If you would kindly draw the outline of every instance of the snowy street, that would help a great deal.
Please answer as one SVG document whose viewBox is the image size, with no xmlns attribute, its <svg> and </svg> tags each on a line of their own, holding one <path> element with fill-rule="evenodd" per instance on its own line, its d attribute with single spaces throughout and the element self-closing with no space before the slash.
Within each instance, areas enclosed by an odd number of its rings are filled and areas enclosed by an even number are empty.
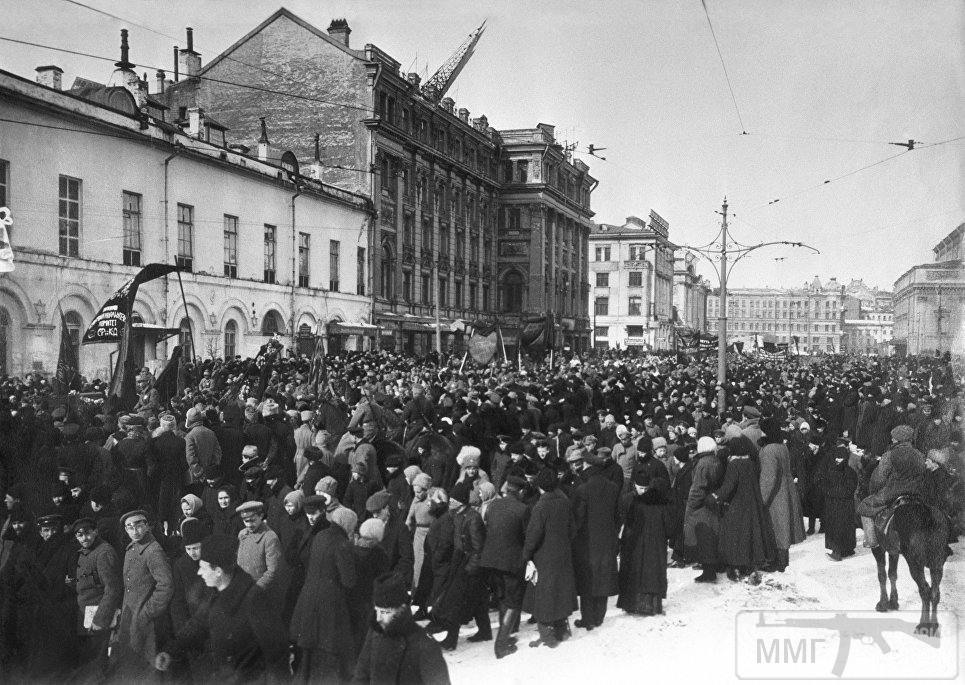
<svg viewBox="0 0 965 685">
<path fill-rule="evenodd" d="M 723 683 L 739 681 L 735 665 L 735 622 L 738 612 L 746 610 L 873 610 L 879 596 L 875 564 L 870 552 L 860 546 L 855 556 L 837 563 L 824 556 L 823 535 L 813 535 L 791 549 L 791 565 L 786 573 L 763 573 L 761 585 L 730 582 L 722 573 L 715 585 L 694 584 L 694 569 L 668 569 L 669 587 L 664 616 L 649 618 L 627 616 L 615 607 L 616 597 L 612 598 L 604 626 L 589 633 L 573 627 L 573 637 L 555 649 L 527 646 L 536 636 L 535 626 L 523 624 L 519 637 L 519 652 L 497 661 L 492 653 L 492 642 L 473 644 L 464 640 L 475 631 L 474 623 L 464 626 L 456 652 L 446 654 L 454 684 L 546 682 L 549 672 L 557 682 L 599 682 L 600 677 L 631 677 L 640 682 Z M 959 626 L 965 617 L 965 551 L 961 542 L 952 547 L 955 553 L 945 565 L 940 610 L 956 612 Z M 899 565 L 898 589 L 902 619 L 916 622 L 921 601 L 903 559 Z M 864 663 L 877 662 L 885 658 L 875 645 L 854 644 L 845 677 L 857 677 Z M 886 635 L 891 651 L 887 656 L 898 670 L 913 665 L 902 661 L 902 647 L 911 637 L 892 634 Z M 944 637 L 951 645 L 955 630 L 943 624 Z M 961 649 L 957 654 L 959 674 L 965 672 Z M 829 649 L 836 652 L 837 642 L 830 642 Z M 823 679 L 835 677 L 828 671 Z"/>
</svg>

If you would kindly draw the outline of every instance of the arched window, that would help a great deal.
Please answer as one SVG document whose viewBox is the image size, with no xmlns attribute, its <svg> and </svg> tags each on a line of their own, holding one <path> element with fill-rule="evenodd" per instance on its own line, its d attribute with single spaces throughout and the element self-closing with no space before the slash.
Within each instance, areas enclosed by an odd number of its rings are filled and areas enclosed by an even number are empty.
<svg viewBox="0 0 965 685">
<path fill-rule="evenodd" d="M 503 279 L 502 288 L 502 312 L 518 313 L 522 311 L 523 305 L 523 291 L 524 281 L 522 276 L 519 272 L 514 270 L 506 274 Z"/>
<path fill-rule="evenodd" d="M 235 357 L 237 353 L 237 337 L 238 327 L 235 321 L 229 319 L 225 325 L 224 336 L 224 356 L 226 360 Z"/>
<path fill-rule="evenodd" d="M 298 327 L 297 342 L 297 351 L 299 355 L 305 355 L 311 357 L 314 351 L 314 337 L 311 326 L 307 323 L 303 323 Z"/>
<path fill-rule="evenodd" d="M 382 244 L 382 255 L 380 267 L 380 274 L 381 296 L 386 299 L 391 299 L 394 294 L 395 268 L 395 262 L 393 250 L 389 243 Z"/>
<path fill-rule="evenodd" d="M 72 310 L 65 313 L 64 318 L 75 360 L 79 363 L 80 341 L 83 324 L 80 314 Z"/>
<path fill-rule="evenodd" d="M 278 312 L 274 310 L 270 310 L 265 315 L 262 324 L 261 331 L 262 335 L 269 336 L 282 332 L 283 328 L 283 323 Z"/>
<path fill-rule="evenodd" d="M 190 356 L 190 353 L 193 347 L 192 341 L 193 329 L 192 323 L 188 317 L 186 317 L 181 319 L 179 326 L 179 343 L 182 348 L 182 354 Z"/>
<path fill-rule="evenodd" d="M 8 311 L 4 308 L 0 307 L 0 375 L 5 375 L 9 374 L 8 358 L 7 353 L 9 345 L 9 340 L 10 318 Z"/>
</svg>

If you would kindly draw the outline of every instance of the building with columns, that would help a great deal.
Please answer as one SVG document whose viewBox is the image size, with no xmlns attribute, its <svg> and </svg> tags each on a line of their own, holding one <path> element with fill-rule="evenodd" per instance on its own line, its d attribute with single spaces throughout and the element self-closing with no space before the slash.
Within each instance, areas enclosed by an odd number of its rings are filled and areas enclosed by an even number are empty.
<svg viewBox="0 0 965 685">
<path fill-rule="evenodd" d="M 399 62 L 373 44 L 353 47 L 348 22 L 337 18 L 323 31 L 282 7 L 204 66 L 192 46 L 180 51 L 183 75 L 167 89 L 165 102 L 176 114 L 196 107 L 250 139 L 260 136 L 273 148 L 289 150 L 298 163 L 318 167 L 319 179 L 370 197 L 378 217 L 368 234 L 367 255 L 372 269 L 367 291 L 373 296 L 373 320 L 380 330 L 380 346 L 422 355 L 433 348 L 437 316 L 444 349 L 461 346 L 466 322 L 499 316 L 511 348 L 519 321 L 531 315 L 559 314 L 565 340 L 587 342 L 585 250 L 590 218 L 589 193 L 596 184 L 584 164 L 567 159 L 550 126 L 510 131 L 495 131 L 484 115 L 473 117 L 447 96 L 436 102 L 424 97 L 418 73 L 403 73 Z M 234 84 L 255 84 L 262 92 Z M 299 97 L 283 96 L 294 89 Z"/>
<path fill-rule="evenodd" d="M 290 163 L 269 159 L 264 148 L 251 155 L 245 145 L 228 146 L 225 127 L 194 108 L 173 117 L 155 90 L 133 72 L 125 37 L 121 58 L 106 84 L 79 78 L 65 91 L 60 66 L 40 67 L 35 82 L 0 70 L 0 205 L 10 207 L 14 221 L 9 229 L 16 270 L 0 275 L 0 374 L 51 373 L 56 369 L 61 333 L 61 312 L 74 345 L 108 297 L 149 262 L 181 265 L 184 299 L 175 274 L 142 285 L 134 303 L 135 360 L 156 370 L 167 359 L 172 341 L 192 346 L 198 356 L 212 357 L 249 356 L 276 333 L 295 350 L 312 353 L 317 333 L 327 337 L 329 345 L 360 349 L 372 341 L 376 328 L 370 323 L 371 301 L 365 290 L 367 267 L 356 251 L 366 249 L 366 233 L 375 213 L 368 198 L 299 174 Z M 80 372 L 89 378 L 109 378 L 116 344 L 79 345 Z"/>
<path fill-rule="evenodd" d="M 594 333 L 594 347 L 604 349 L 668 350 L 673 348 L 673 288 L 675 272 L 674 252 L 678 248 L 669 240 L 669 223 L 651 209 L 648 223 L 635 216 L 628 217 L 623 225 L 599 224 L 593 227 L 589 238 L 591 291 L 590 317 Z"/>
<path fill-rule="evenodd" d="M 965 318 L 962 313 L 965 306 L 965 247 L 962 240 L 965 235 L 965 223 L 961 223 L 933 248 L 934 261 L 913 266 L 896 279 L 894 286 L 894 344 L 898 353 L 912 355 L 950 352 L 955 355 L 965 354 Z"/>
</svg>

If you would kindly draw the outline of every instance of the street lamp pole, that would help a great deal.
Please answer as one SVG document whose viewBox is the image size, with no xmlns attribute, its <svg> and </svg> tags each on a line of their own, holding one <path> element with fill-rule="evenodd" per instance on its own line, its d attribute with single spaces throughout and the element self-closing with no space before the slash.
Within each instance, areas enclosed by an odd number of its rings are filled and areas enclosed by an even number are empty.
<svg viewBox="0 0 965 685">
<path fill-rule="evenodd" d="M 718 409 L 721 414 L 725 411 L 726 395 L 725 384 L 727 367 L 726 351 L 727 345 L 727 280 L 728 276 L 727 257 L 727 242 L 728 238 L 727 215 L 728 204 L 725 196 L 722 206 L 722 243 L 720 257 L 720 307 L 718 343 L 718 366 L 717 373 L 718 395 Z"/>
</svg>

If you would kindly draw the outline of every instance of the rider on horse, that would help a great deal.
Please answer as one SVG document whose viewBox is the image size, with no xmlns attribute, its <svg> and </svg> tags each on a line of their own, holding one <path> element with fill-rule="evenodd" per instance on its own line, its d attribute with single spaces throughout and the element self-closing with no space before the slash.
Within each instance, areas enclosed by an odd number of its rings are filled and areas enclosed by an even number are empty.
<svg viewBox="0 0 965 685">
<path fill-rule="evenodd" d="M 901 495 L 915 495 L 919 496 L 923 495 L 925 472 L 925 457 L 911 445 L 915 435 L 914 429 L 907 425 L 900 425 L 891 430 L 892 446 L 882 457 L 871 477 L 868 496 L 863 499 L 856 510 L 861 517 L 865 536 L 864 547 L 874 548 L 878 544 L 874 521 L 875 517 Z"/>
</svg>

